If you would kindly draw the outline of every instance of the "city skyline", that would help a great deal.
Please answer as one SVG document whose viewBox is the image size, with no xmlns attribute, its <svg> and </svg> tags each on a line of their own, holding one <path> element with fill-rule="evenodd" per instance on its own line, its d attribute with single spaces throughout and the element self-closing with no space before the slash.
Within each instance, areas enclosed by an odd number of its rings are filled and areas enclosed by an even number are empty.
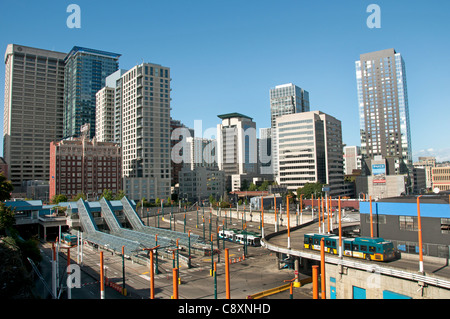
<svg viewBox="0 0 450 319">
<path fill-rule="evenodd" d="M 203 120 L 203 129 L 214 127 L 218 124 L 217 115 L 238 110 L 254 118 L 258 129 L 270 126 L 270 88 L 287 83 L 292 83 L 307 90 L 311 96 L 311 111 L 320 110 L 342 120 L 343 142 L 348 145 L 360 145 L 359 134 L 358 104 L 354 64 L 361 54 L 391 48 L 401 52 L 408 65 L 408 88 L 411 125 L 413 160 L 420 156 L 436 156 L 437 161 L 450 160 L 450 148 L 445 140 L 450 128 L 444 123 L 449 116 L 446 106 L 450 104 L 445 88 L 450 85 L 448 76 L 450 65 L 441 58 L 441 52 L 447 52 L 450 44 L 440 40 L 444 33 L 446 7 L 450 9 L 449 3 L 430 2 L 426 7 L 404 1 L 393 3 L 378 1 L 381 11 L 381 29 L 371 29 L 366 24 L 368 2 L 348 2 L 344 5 L 330 1 L 324 5 L 286 1 L 282 2 L 234 3 L 221 4 L 199 1 L 189 4 L 181 2 L 163 3 L 141 2 L 139 13 L 132 8 L 120 6 L 118 2 L 108 2 L 108 7 L 83 1 L 77 2 L 81 9 L 81 29 L 70 29 L 66 24 L 68 3 L 35 3 L 26 1 L 19 3 L 1 3 L 1 11 L 7 13 L 0 22 L 4 30 L 20 17 L 20 23 L 3 36 L 0 44 L 4 49 L 10 43 L 68 53 L 74 45 L 121 53 L 119 68 L 130 69 L 143 61 L 165 65 L 172 69 L 172 118 L 180 120 L 190 128 L 195 120 Z M 122 20 L 130 22 L 118 33 L 101 33 L 107 23 L 111 23 L 110 16 L 119 13 Z M 148 41 L 135 41 L 142 36 L 148 36 Z M 1 80 L 4 84 L 4 67 L 2 63 Z M 437 60 L 441 61 L 438 69 L 434 66 Z M 299 41 L 294 35 L 297 31 Z M 5 99 L 2 91 L 0 98 Z M 199 88 L 202 96 L 199 100 Z"/>
</svg>

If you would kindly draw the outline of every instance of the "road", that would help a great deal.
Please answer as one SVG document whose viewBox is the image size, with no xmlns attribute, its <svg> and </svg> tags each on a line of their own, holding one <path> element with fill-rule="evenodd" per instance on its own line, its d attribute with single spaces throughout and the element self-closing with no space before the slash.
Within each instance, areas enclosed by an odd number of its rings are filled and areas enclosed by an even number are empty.
<svg viewBox="0 0 450 319">
<path fill-rule="evenodd" d="M 243 251 L 243 246 L 235 243 L 225 242 L 225 247 L 229 249 L 230 259 L 237 259 L 230 266 L 231 299 L 244 299 L 248 296 L 265 290 L 283 285 L 285 280 L 290 280 L 294 278 L 294 271 L 287 269 L 279 270 L 276 256 L 269 251 L 261 247 L 248 247 L 248 257 L 242 261 Z M 180 264 L 180 272 L 179 299 L 215 299 L 215 292 L 214 279 L 211 275 L 211 256 L 194 256 L 192 260 L 192 269 Z M 217 248 L 216 237 L 217 225 L 225 225 L 229 228 L 242 228 L 242 219 L 230 219 L 229 214 L 226 222 L 224 214 L 218 218 L 205 209 L 205 216 L 200 209 L 199 214 L 199 221 L 197 225 L 197 211 L 187 212 L 186 217 L 186 228 L 184 222 L 184 213 L 174 214 L 176 220 L 169 224 L 167 213 L 163 221 L 161 216 L 159 222 L 161 227 L 167 228 L 171 225 L 177 231 L 189 230 L 203 237 L 203 215 L 205 219 L 205 237 L 210 239 L 209 224 L 211 219 L 211 228 L 214 239 L 214 249 Z M 72 299 L 100 299 L 99 285 L 99 274 L 100 266 L 99 251 L 93 247 L 85 246 L 81 271 L 81 288 L 72 288 Z M 125 274 L 128 296 L 123 296 L 112 288 L 106 287 L 106 299 L 148 299 L 150 295 L 150 280 L 148 266 L 141 265 L 125 259 Z M 172 260 L 159 259 L 159 274 L 155 275 L 155 298 L 160 299 L 170 299 L 173 294 L 172 267 Z M 105 275 L 112 281 L 122 285 L 122 257 L 108 252 L 104 252 Z M 217 264 L 217 298 L 222 299 L 226 298 L 225 285 L 225 270 L 223 254 L 223 241 L 218 245 L 221 252 L 221 260 Z M 51 244 L 45 242 L 42 246 L 42 251 L 46 257 L 42 263 L 50 267 Z M 65 272 L 66 258 L 66 251 L 61 251 L 60 255 L 61 273 Z M 259 221 L 247 222 L 247 230 L 259 231 Z M 71 256 L 71 263 L 76 265 L 76 249 L 72 249 Z M 158 221 L 154 216 L 148 219 L 150 226 L 158 225 Z M 275 230 L 275 226 L 265 223 L 265 233 Z M 308 294 L 296 293 L 294 298 L 311 298 Z M 288 294 L 279 297 L 289 298 Z M 248 211 L 245 218 L 250 219 Z M 213 260 L 218 261 L 217 254 Z M 143 222 L 147 223 L 147 219 L 143 218 Z"/>
</svg>

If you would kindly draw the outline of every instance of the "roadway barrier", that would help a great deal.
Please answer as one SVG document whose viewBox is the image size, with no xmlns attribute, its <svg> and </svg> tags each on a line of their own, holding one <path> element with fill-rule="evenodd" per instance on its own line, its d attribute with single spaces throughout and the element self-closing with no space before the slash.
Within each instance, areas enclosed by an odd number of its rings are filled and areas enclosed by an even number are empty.
<svg viewBox="0 0 450 319">
<path fill-rule="evenodd" d="M 123 295 L 126 296 L 127 294 L 127 290 L 125 289 L 120 285 L 110 281 L 106 276 L 105 281 L 106 286 L 110 287 L 117 291 Z"/>
<path fill-rule="evenodd" d="M 241 257 L 230 258 L 229 263 L 230 261 L 230 264 L 236 263 L 240 262 L 245 261 L 245 255 L 241 255 L 243 256 Z"/>
<path fill-rule="evenodd" d="M 290 289 L 290 283 L 277 287 L 273 288 L 257 293 L 247 296 L 246 300 L 247 299 L 258 299 L 278 293 L 279 293 L 288 289 Z M 301 280 L 297 282 L 294 282 L 294 287 L 301 287 L 301 286 L 312 282 L 312 277 L 308 277 Z"/>
</svg>

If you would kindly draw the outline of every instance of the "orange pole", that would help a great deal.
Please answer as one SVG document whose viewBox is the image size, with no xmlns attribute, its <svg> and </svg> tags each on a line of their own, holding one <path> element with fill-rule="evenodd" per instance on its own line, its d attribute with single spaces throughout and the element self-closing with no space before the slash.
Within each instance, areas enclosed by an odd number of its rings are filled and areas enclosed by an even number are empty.
<svg viewBox="0 0 450 319">
<path fill-rule="evenodd" d="M 300 211 L 302 215 L 302 200 L 303 194 L 301 194 L 300 199 Z"/>
<path fill-rule="evenodd" d="M 225 272 L 226 290 L 226 299 L 230 299 L 230 282 L 229 263 L 229 249 L 227 248 L 225 248 Z"/>
<path fill-rule="evenodd" d="M 328 208 L 327 223 L 327 228 L 329 234 L 330 232 L 330 224 L 331 208 L 331 197 L 329 197 L 328 202 Z"/>
<path fill-rule="evenodd" d="M 324 238 L 322 238 L 321 241 L 321 297 L 322 299 L 326 299 L 326 287 L 325 268 L 325 251 Z"/>
<path fill-rule="evenodd" d="M 325 217 L 326 207 L 323 207 L 327 205 L 324 205 L 324 199 L 325 198 L 321 197 L 321 201 L 322 217 L 322 232 L 325 233 Z"/>
<path fill-rule="evenodd" d="M 154 299 L 155 295 L 154 294 L 154 271 L 153 267 L 154 263 L 154 257 L 153 250 L 154 249 L 150 250 L 150 299 Z"/>
<path fill-rule="evenodd" d="M 339 195 L 338 203 L 338 207 L 339 213 L 338 211 L 339 217 L 338 215 L 339 219 L 339 257 L 342 257 L 342 235 L 341 218 L 341 198 Z"/>
<path fill-rule="evenodd" d="M 178 270 L 177 268 L 173 268 L 173 299 L 178 299 Z"/>
<path fill-rule="evenodd" d="M 105 299 L 104 284 L 104 273 L 103 256 L 103 252 L 100 252 L 100 293 L 101 299 Z"/>
<path fill-rule="evenodd" d="M 262 220 L 261 223 L 262 231 L 261 229 L 262 234 L 262 238 L 264 238 L 264 211 L 263 200 L 263 196 L 261 196 L 261 212 L 262 212 L 261 216 Z"/>
<path fill-rule="evenodd" d="M 419 251 L 419 270 L 422 274 L 423 272 L 423 258 L 422 239 L 422 229 L 421 224 L 420 205 L 420 197 L 423 195 L 419 195 L 417 199 L 417 205 L 418 225 L 418 231 Z"/>
<path fill-rule="evenodd" d="M 318 289 L 318 270 L 319 266 L 317 265 L 313 265 L 312 268 L 313 287 L 313 299 L 318 299 L 318 294 L 319 296 Z"/>
<path fill-rule="evenodd" d="M 319 229 L 319 233 L 321 233 L 321 214 L 320 203 L 320 199 L 318 196 L 318 206 L 317 204 L 318 213 Z"/>
<path fill-rule="evenodd" d="M 156 246 L 152 248 L 145 248 L 142 250 L 147 250 L 149 251 L 150 267 L 150 299 L 154 299 L 154 255 L 153 251 L 161 246 L 159 245 Z M 157 235 L 155 235 L 155 240 L 157 240 Z"/>
<path fill-rule="evenodd" d="M 287 224 L 288 240 L 288 249 L 292 248 L 291 247 L 290 242 L 291 237 L 290 239 L 290 221 L 289 204 L 289 200 L 290 196 L 288 196 L 286 197 L 287 201 Z"/>
<path fill-rule="evenodd" d="M 325 213 L 324 208 L 323 198 L 322 196 L 320 200 L 321 212 L 321 225 L 322 233 L 325 233 L 324 222 L 325 218 L 324 211 Z"/>
<path fill-rule="evenodd" d="M 372 206 L 372 199 L 370 195 L 369 199 L 370 205 L 370 228 L 371 238 L 373 238 L 373 223 Z"/>
</svg>

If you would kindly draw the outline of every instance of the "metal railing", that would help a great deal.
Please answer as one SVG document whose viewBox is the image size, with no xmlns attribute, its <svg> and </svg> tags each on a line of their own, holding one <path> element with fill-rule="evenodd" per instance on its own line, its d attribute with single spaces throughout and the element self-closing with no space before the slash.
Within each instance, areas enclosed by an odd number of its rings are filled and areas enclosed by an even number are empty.
<svg viewBox="0 0 450 319">
<path fill-rule="evenodd" d="M 342 258 L 329 256 L 325 256 L 325 262 L 333 264 L 371 272 L 375 272 L 386 275 L 419 282 L 439 287 L 450 289 L 450 281 L 443 279 L 426 275 L 422 275 L 418 273 L 400 270 L 394 268 L 378 265 L 368 262 L 364 262 Z M 320 261 L 320 253 L 315 253 L 306 251 L 289 249 L 272 244 L 267 240 L 277 235 L 279 233 L 273 233 L 261 240 L 262 246 L 270 250 L 289 255 Z"/>
</svg>

